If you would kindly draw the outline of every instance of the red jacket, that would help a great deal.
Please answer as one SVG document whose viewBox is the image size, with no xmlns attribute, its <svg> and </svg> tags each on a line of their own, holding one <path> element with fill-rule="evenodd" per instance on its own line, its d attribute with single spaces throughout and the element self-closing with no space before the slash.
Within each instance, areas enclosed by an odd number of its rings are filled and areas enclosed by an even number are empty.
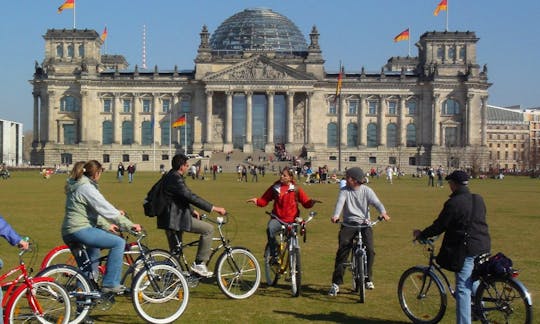
<svg viewBox="0 0 540 324">
<path fill-rule="evenodd" d="M 274 205 L 272 211 L 282 222 L 292 223 L 299 212 L 297 203 L 301 203 L 304 208 L 311 208 L 314 204 L 313 200 L 309 198 L 305 192 L 300 187 L 296 186 L 292 183 L 288 185 L 284 185 L 279 182 L 277 182 L 265 191 L 262 197 L 258 198 L 256 204 L 260 207 L 266 207 L 270 201 L 274 200 Z"/>
</svg>

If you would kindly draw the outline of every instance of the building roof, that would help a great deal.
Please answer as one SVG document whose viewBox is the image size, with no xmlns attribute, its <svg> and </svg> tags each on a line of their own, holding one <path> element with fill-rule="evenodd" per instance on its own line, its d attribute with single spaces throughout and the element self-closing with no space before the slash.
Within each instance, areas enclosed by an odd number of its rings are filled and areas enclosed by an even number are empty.
<svg viewBox="0 0 540 324">
<path fill-rule="evenodd" d="M 308 48 L 306 41 L 304 37 L 296 25 L 286 17 L 269 9 L 263 8 L 246 9 L 235 14 L 224 21 L 211 36 L 210 43 L 213 52 L 239 53 L 248 50 L 266 50 L 284 53 L 297 53 L 299 54 L 307 52 Z"/>
<path fill-rule="evenodd" d="M 487 117 L 488 123 L 493 124 L 521 124 L 525 123 L 524 115 L 522 111 L 512 109 L 499 107 L 488 105 L 487 108 Z"/>
</svg>

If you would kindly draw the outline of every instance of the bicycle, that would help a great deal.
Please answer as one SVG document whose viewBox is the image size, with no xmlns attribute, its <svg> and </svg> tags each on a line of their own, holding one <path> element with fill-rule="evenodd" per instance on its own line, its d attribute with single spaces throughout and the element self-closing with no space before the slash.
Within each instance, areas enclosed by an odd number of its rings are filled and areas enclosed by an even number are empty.
<svg viewBox="0 0 540 324">
<path fill-rule="evenodd" d="M 57 323 L 68 323 L 70 315 L 70 301 L 68 293 L 62 286 L 55 282 L 53 278 L 38 276 L 31 278 L 22 257 L 28 251 L 22 250 L 18 253 L 19 257 L 19 265 L 13 268 L 6 273 L 0 276 L 0 288 L 6 289 L 2 301 L 2 307 L 4 310 L 3 323 L 35 322 L 52 324 Z M 7 280 L 16 273 L 20 273 L 12 280 Z"/>
<path fill-rule="evenodd" d="M 353 240 L 353 248 L 351 251 L 351 262 L 343 264 L 344 267 L 349 267 L 352 274 L 352 287 L 354 291 L 359 293 L 359 302 L 364 304 L 365 300 L 366 284 L 368 277 L 367 254 L 367 249 L 362 239 L 361 229 L 369 228 L 374 226 L 383 219 L 379 217 L 375 222 L 367 221 L 359 225 L 349 225 L 341 222 L 342 226 L 356 228 L 357 231 Z"/>
<path fill-rule="evenodd" d="M 123 285 L 127 278 L 134 277 L 130 289 L 125 291 L 131 294 L 133 305 L 139 316 L 150 323 L 170 323 L 179 318 L 186 309 L 189 297 L 188 284 L 181 272 L 169 263 L 157 262 L 146 250 L 141 242 L 146 236 L 145 232 L 133 233 L 137 238 L 136 243 L 140 252 L 140 257 L 130 266 L 121 279 Z M 87 316 L 92 308 L 100 305 L 103 310 L 109 309 L 114 302 L 115 293 L 102 293 L 97 282 L 97 274 L 92 273 L 92 263 L 97 262 L 102 262 L 106 256 L 95 260 L 90 260 L 84 245 L 74 244 L 69 248 L 82 260 L 79 268 L 64 264 L 59 264 L 48 267 L 40 271 L 41 275 L 52 277 L 63 284 L 69 292 L 75 306 L 74 316 L 69 320 L 72 324 L 81 323 Z"/>
<path fill-rule="evenodd" d="M 293 223 L 287 223 L 283 222 L 270 212 L 266 213 L 281 223 L 281 229 L 277 246 L 277 256 L 271 255 L 270 247 L 268 243 L 265 248 L 264 257 L 266 278 L 268 286 L 275 286 L 281 276 L 286 275 L 288 276 L 284 279 L 291 282 L 291 291 L 293 297 L 299 297 L 301 290 L 301 270 L 300 247 L 298 240 L 298 234 L 302 235 L 306 243 L 306 224 L 315 217 L 316 212 L 311 211 L 307 220 L 298 216 Z"/>
<path fill-rule="evenodd" d="M 216 262 L 214 273 L 220 290 L 228 297 L 234 299 L 244 299 L 253 295 L 259 287 L 261 276 L 260 266 L 256 258 L 247 248 L 239 246 L 231 246 L 230 242 L 225 236 L 223 228 L 229 221 L 229 215 L 217 217 L 215 220 L 203 214 L 201 218 L 217 225 L 219 237 L 214 237 L 212 241 L 219 242 L 217 246 L 211 248 L 211 253 L 207 265 L 218 252 L 223 249 Z M 196 287 L 202 279 L 206 279 L 191 270 L 183 249 L 198 246 L 199 240 L 192 241 L 188 243 L 183 243 L 180 237 L 175 232 L 174 237 L 176 241 L 176 245 L 172 252 L 161 249 L 155 249 L 148 251 L 153 258 L 167 259 L 174 264 L 177 269 L 180 269 L 188 281 L 190 287 Z"/>
<path fill-rule="evenodd" d="M 407 317 L 414 323 L 438 323 L 444 316 L 447 306 L 447 289 L 455 299 L 455 293 L 447 277 L 441 269 L 435 262 L 434 245 L 434 239 L 419 242 L 425 245 L 428 253 L 429 262 L 427 266 L 415 266 L 408 269 L 401 275 L 398 286 L 398 297 L 401 308 Z M 479 285 L 471 301 L 472 313 L 473 318 L 477 318 L 483 323 L 532 323 L 532 299 L 527 289 L 516 277 L 519 273 L 515 271 L 510 276 L 479 276 Z"/>
</svg>

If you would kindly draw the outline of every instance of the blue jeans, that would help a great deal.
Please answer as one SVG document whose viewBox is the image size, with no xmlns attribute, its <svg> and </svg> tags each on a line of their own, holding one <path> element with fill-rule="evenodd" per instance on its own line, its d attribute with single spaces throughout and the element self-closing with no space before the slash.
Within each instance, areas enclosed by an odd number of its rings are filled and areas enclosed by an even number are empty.
<svg viewBox="0 0 540 324">
<path fill-rule="evenodd" d="M 133 178 L 134 174 L 132 173 L 128 173 L 128 180 L 130 184 L 133 180 Z"/>
<path fill-rule="evenodd" d="M 456 288 L 455 296 L 456 302 L 456 324 L 471 324 L 471 296 L 474 292 L 473 287 L 474 283 L 472 279 L 472 272 L 474 267 L 474 263 L 475 255 L 470 257 L 466 257 L 464 263 L 463 267 L 460 271 L 455 274 Z"/>
<path fill-rule="evenodd" d="M 105 287 L 115 287 L 120 285 L 123 258 L 123 254 L 125 249 L 125 241 L 123 238 L 109 232 L 96 228 L 86 228 L 65 236 L 63 237 L 64 243 L 76 242 L 84 244 L 88 254 L 93 263 L 92 266 L 92 271 L 96 270 L 97 264 L 96 260 L 100 257 L 100 250 L 105 248 L 110 249 L 107 260 L 106 267 L 106 271 L 101 284 Z M 80 260 L 77 260 L 80 267 L 81 265 Z"/>
</svg>

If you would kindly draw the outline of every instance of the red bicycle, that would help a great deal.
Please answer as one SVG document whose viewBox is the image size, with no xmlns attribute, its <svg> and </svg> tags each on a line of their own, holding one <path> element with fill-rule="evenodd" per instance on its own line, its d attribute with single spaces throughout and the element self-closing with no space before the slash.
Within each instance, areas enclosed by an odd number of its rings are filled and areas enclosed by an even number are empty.
<svg viewBox="0 0 540 324">
<path fill-rule="evenodd" d="M 45 277 L 31 278 L 22 257 L 27 251 L 34 251 L 32 248 L 28 250 L 21 250 L 19 253 L 19 265 L 0 276 L 0 285 L 5 291 L 2 301 L 2 307 L 4 311 L 3 320 L 4 323 L 21 323 L 34 322 L 55 324 L 62 323 L 68 323 L 71 309 L 69 295 L 64 287 L 55 282 L 53 278 Z M 14 279 L 10 280 L 13 276 L 18 273 Z"/>
</svg>

